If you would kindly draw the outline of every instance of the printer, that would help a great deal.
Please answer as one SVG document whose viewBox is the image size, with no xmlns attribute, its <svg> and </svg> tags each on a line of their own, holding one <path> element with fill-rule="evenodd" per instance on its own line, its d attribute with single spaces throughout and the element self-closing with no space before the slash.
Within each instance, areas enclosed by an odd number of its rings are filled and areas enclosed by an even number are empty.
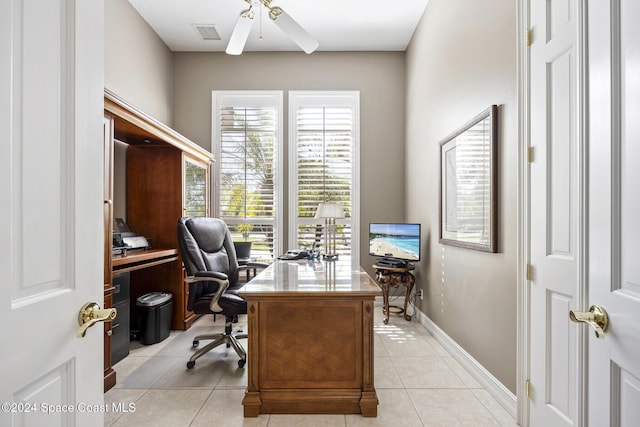
<svg viewBox="0 0 640 427">
<path fill-rule="evenodd" d="M 136 233 L 132 232 L 122 218 L 116 218 L 114 223 L 113 238 L 113 255 L 122 254 L 126 255 L 127 251 L 132 251 L 148 249 L 150 248 L 149 242 L 145 237 L 136 235 Z"/>
</svg>

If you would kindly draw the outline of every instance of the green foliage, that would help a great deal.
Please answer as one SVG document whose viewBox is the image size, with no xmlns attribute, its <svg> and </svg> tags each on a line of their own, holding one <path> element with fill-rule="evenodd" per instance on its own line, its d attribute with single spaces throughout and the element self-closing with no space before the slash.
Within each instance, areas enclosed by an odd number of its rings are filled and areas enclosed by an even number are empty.
<svg viewBox="0 0 640 427">
<path fill-rule="evenodd" d="M 244 239 L 247 240 L 253 228 L 253 224 L 242 223 L 237 225 L 237 231 L 241 233 Z"/>
</svg>

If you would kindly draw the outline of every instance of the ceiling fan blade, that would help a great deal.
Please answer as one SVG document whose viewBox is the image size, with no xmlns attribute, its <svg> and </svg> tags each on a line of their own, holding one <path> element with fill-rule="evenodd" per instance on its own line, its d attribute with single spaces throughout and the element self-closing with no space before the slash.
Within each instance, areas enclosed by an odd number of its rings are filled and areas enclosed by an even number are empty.
<svg viewBox="0 0 640 427">
<path fill-rule="evenodd" d="M 270 16 L 277 25 L 303 50 L 308 54 L 310 54 L 318 48 L 319 42 L 316 40 L 293 19 L 293 18 L 280 8 L 272 8 Z"/>
<path fill-rule="evenodd" d="M 243 51 L 245 45 L 253 23 L 253 12 L 249 9 L 241 13 L 237 20 L 233 31 L 226 49 L 226 53 L 232 55 L 240 55 Z"/>
</svg>

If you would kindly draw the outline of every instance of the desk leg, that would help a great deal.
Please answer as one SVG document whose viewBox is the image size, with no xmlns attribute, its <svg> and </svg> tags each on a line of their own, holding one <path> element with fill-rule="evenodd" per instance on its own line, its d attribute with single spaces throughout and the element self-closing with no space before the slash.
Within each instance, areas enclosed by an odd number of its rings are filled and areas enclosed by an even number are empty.
<svg viewBox="0 0 640 427">
<path fill-rule="evenodd" d="M 252 301 L 248 303 L 247 312 L 247 327 L 248 337 L 247 368 L 248 372 L 247 379 L 247 388 L 242 403 L 244 407 L 244 417 L 257 417 L 261 412 L 262 402 L 260 394 L 259 379 L 259 370 L 258 372 L 259 361 L 258 352 L 256 351 L 259 347 L 260 332 L 258 322 L 258 314 L 260 306 L 258 302 Z"/>
</svg>

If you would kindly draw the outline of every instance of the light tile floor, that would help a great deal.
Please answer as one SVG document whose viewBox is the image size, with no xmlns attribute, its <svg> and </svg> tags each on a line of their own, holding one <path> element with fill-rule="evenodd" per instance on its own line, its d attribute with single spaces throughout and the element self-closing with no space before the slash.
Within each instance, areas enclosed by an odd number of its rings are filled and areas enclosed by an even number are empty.
<svg viewBox="0 0 640 427">
<path fill-rule="evenodd" d="M 385 426 L 515 426 L 515 421 L 447 351 L 416 321 L 407 322 L 400 316 L 391 316 L 388 326 L 383 324 L 382 308 L 377 304 L 374 329 L 375 384 L 379 402 L 377 418 L 365 418 L 359 415 L 261 415 L 256 418 L 244 418 L 241 402 L 244 394 L 247 370 L 237 368 L 237 357 L 233 350 L 222 346 L 199 359 L 192 370 L 186 369 L 186 362 L 193 350 L 191 343 L 195 335 L 223 328 L 224 321 L 219 315 L 215 324 L 210 316 L 201 317 L 187 332 L 173 331 L 166 340 L 148 347 L 132 341 L 130 355 L 114 366 L 117 373 L 117 385 L 105 394 L 105 401 L 108 405 L 120 403 L 130 411 L 110 412 L 105 415 L 105 426 L 172 426 L 218 426 L 318 427 Z M 246 323 L 246 316 L 240 318 L 239 327 Z"/>
</svg>

